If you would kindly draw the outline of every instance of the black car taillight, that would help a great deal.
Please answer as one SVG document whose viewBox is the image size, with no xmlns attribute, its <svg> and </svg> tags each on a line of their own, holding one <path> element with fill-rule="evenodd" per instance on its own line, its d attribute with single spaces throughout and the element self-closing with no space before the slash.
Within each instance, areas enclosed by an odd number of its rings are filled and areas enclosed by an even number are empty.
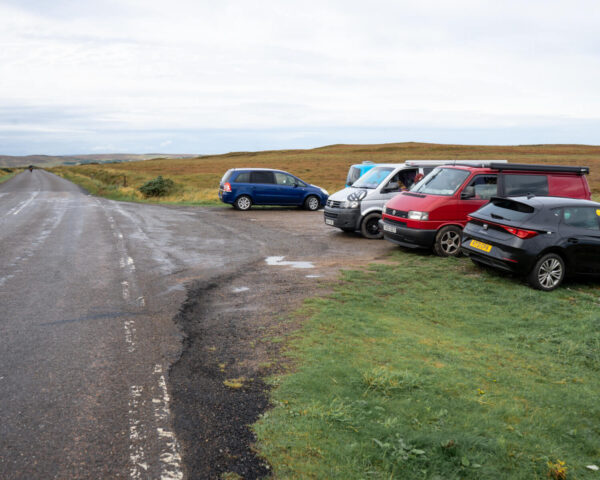
<svg viewBox="0 0 600 480">
<path fill-rule="evenodd" d="M 508 232 L 522 239 L 528 239 L 536 236 L 540 232 L 530 230 L 520 229 L 512 227 L 502 225 L 500 226 Z"/>
</svg>

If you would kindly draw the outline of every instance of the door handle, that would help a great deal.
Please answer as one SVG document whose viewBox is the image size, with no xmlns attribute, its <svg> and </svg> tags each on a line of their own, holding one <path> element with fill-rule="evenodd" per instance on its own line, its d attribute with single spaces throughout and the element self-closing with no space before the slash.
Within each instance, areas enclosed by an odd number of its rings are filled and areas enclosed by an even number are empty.
<svg viewBox="0 0 600 480">
<path fill-rule="evenodd" d="M 568 237 L 568 242 L 572 244 L 576 244 L 580 241 L 576 238 L 570 237 L 569 239 Z"/>
</svg>

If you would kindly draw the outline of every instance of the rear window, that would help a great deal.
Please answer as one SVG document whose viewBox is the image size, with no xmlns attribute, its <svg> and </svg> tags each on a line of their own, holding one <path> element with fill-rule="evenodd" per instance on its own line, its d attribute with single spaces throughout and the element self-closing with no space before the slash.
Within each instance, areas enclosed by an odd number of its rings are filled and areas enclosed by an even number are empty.
<svg viewBox="0 0 600 480">
<path fill-rule="evenodd" d="M 223 184 L 227 182 L 231 176 L 233 169 L 231 169 L 227 171 L 222 178 L 220 183 Z"/>
<path fill-rule="evenodd" d="M 235 179 L 235 182 L 238 183 L 250 183 L 250 172 L 240 172 Z"/>
<path fill-rule="evenodd" d="M 538 196 L 547 196 L 549 191 L 548 186 L 548 179 L 546 175 L 518 174 L 506 174 L 504 177 L 504 194 L 507 196 L 521 196 L 531 194 Z"/>
<path fill-rule="evenodd" d="M 534 213 L 535 209 L 529 205 L 518 202 L 508 199 L 498 199 L 496 198 L 476 212 L 479 214 L 497 220 L 520 221 L 526 219 Z"/>
</svg>

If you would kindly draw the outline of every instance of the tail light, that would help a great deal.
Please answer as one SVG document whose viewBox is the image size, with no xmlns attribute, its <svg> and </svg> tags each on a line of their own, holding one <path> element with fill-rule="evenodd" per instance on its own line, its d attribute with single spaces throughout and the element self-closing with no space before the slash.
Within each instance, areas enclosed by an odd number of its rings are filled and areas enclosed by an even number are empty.
<svg viewBox="0 0 600 480">
<path fill-rule="evenodd" d="M 528 230 L 520 229 L 512 227 L 502 225 L 502 229 L 503 228 L 508 232 L 522 239 L 528 239 L 534 237 L 539 234 L 537 233 L 539 232 Z"/>
<path fill-rule="evenodd" d="M 473 219 L 473 217 L 469 215 L 467 215 L 467 221 L 472 221 Z"/>
<path fill-rule="evenodd" d="M 226 192 L 230 192 L 232 191 L 231 186 L 229 182 L 226 182 L 223 187 L 223 191 Z"/>
</svg>

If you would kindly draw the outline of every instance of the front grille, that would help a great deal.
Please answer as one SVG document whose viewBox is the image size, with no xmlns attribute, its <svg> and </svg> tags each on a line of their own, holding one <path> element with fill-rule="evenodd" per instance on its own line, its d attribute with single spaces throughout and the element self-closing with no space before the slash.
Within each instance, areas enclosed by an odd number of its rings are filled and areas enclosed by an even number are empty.
<svg viewBox="0 0 600 480">
<path fill-rule="evenodd" d="M 337 208 L 341 208 L 342 202 L 340 201 L 336 201 L 329 199 L 327 201 L 327 205 L 328 207 Z"/>
<path fill-rule="evenodd" d="M 325 217 L 334 219 L 338 217 L 338 214 L 325 211 L 324 214 Z"/>
<path fill-rule="evenodd" d="M 408 213 L 407 211 L 403 211 L 390 208 L 386 208 L 385 211 L 386 214 L 401 218 L 408 218 Z"/>
<path fill-rule="evenodd" d="M 383 221 L 385 222 L 396 225 L 402 226 L 406 226 L 406 222 L 404 222 L 397 220 L 389 218 L 387 218 Z"/>
</svg>

